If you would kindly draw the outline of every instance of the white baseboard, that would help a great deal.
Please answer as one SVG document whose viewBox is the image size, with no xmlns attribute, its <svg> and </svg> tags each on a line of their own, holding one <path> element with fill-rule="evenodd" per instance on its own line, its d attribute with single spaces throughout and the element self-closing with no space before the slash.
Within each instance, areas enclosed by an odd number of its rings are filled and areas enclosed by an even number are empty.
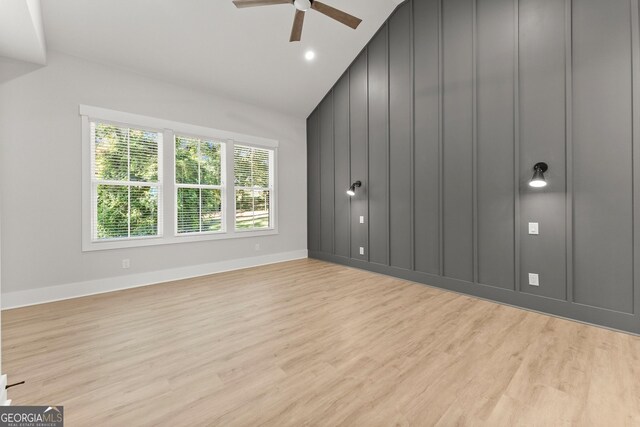
<svg viewBox="0 0 640 427">
<path fill-rule="evenodd" d="M 126 289 L 151 285 L 223 272 L 293 260 L 307 258 L 308 250 L 293 251 L 217 262 L 192 266 L 136 274 L 53 286 L 6 293 L 2 294 L 2 310 L 40 304 L 121 290 Z"/>
</svg>

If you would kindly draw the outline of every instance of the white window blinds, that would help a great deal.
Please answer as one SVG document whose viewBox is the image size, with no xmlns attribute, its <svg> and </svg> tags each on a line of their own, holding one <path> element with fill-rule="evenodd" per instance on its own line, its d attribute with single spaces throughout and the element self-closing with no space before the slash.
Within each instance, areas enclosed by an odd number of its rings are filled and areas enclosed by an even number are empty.
<svg viewBox="0 0 640 427">
<path fill-rule="evenodd" d="M 102 122 L 92 121 L 90 125 L 91 138 L 92 208 L 93 219 L 92 240 L 121 239 L 160 236 L 160 212 L 159 208 L 161 192 L 161 152 L 162 134 L 158 132 Z"/>
<path fill-rule="evenodd" d="M 274 150 L 264 149 L 239 145 L 235 145 L 234 150 L 235 207 L 235 226 L 236 230 L 268 229 L 273 227 L 273 211 L 272 206 L 273 192 Z"/>
<path fill-rule="evenodd" d="M 224 164 L 222 144 L 210 140 L 181 136 L 175 136 L 175 145 L 176 207 L 177 218 L 176 229 L 177 234 L 223 232 L 223 199 L 224 195 L 223 178 L 224 174 L 223 169 Z"/>
</svg>

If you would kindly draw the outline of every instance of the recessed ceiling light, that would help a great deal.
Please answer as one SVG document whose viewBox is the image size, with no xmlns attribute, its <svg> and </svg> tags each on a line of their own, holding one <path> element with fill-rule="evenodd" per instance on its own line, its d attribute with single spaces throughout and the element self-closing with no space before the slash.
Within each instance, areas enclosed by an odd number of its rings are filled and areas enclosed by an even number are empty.
<svg viewBox="0 0 640 427">
<path fill-rule="evenodd" d="M 308 50 L 305 54 L 305 59 L 308 61 L 312 61 L 315 57 L 315 52 L 311 50 Z"/>
</svg>

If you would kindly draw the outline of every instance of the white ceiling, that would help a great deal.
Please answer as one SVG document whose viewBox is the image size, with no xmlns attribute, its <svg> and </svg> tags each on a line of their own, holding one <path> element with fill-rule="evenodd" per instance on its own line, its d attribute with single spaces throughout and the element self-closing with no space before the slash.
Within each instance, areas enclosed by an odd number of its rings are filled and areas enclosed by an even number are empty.
<svg viewBox="0 0 640 427">
<path fill-rule="evenodd" d="M 238 9 L 228 0 L 42 0 L 44 28 L 49 49 L 137 72 L 168 81 L 213 92 L 303 117 L 308 115 L 397 6 L 397 0 L 323 0 L 328 4 L 362 18 L 364 22 L 355 31 L 315 11 L 307 12 L 301 43 L 288 43 L 295 9 L 290 5 L 283 5 Z M 316 59 L 310 63 L 303 58 L 307 49 L 316 51 Z"/>
</svg>

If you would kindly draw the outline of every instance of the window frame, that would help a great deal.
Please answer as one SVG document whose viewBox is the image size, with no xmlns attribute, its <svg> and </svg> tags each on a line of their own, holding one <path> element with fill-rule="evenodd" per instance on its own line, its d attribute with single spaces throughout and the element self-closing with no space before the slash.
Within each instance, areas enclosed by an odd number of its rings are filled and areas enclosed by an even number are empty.
<svg viewBox="0 0 640 427">
<path fill-rule="evenodd" d="M 163 237 L 163 186 L 164 170 L 163 166 L 164 134 L 163 130 L 149 127 L 124 123 L 112 120 L 96 119 L 90 119 L 88 125 L 89 135 L 91 195 L 90 210 L 91 208 L 91 243 L 124 242 L 135 240 L 157 239 Z M 122 128 L 140 130 L 159 134 L 158 145 L 158 178 L 157 183 L 142 181 L 97 179 L 95 176 L 95 147 L 93 139 L 91 135 L 91 122 L 110 125 Z M 97 187 L 100 185 L 109 185 L 129 188 L 134 187 L 156 188 L 158 192 L 158 206 L 157 204 L 158 215 L 157 226 L 158 234 L 150 236 L 131 236 L 130 223 L 128 226 L 128 237 L 123 237 L 100 239 L 96 238 L 98 209 L 97 208 Z M 131 199 L 129 199 L 129 222 L 130 218 Z M 132 160 L 129 152 L 128 163 Z M 93 203 L 95 198 L 96 204 Z"/>
<path fill-rule="evenodd" d="M 192 236 L 225 234 L 227 231 L 227 211 L 226 206 L 227 202 L 226 198 L 228 173 L 226 161 L 227 151 L 227 143 L 213 138 L 193 135 L 182 132 L 173 132 L 173 147 L 174 195 L 174 236 L 179 237 Z M 176 170 L 176 142 L 178 137 L 197 139 L 200 141 L 210 141 L 221 146 L 221 170 L 220 185 L 198 184 L 180 184 L 176 182 L 175 172 Z M 222 218 L 220 231 L 203 231 L 187 233 L 179 233 L 178 228 L 178 208 L 177 197 L 179 188 L 204 189 L 217 189 L 221 191 L 221 212 Z M 198 151 L 201 149 L 199 145 Z"/>
<path fill-rule="evenodd" d="M 82 130 L 82 252 L 216 240 L 264 236 L 278 234 L 278 150 L 279 142 L 275 140 L 151 117 L 84 105 L 79 105 Z M 111 123 L 121 126 L 151 130 L 162 133 L 161 146 L 159 144 L 159 187 L 158 202 L 159 230 L 158 236 L 145 236 L 113 239 L 93 240 L 93 219 L 92 180 L 93 149 L 91 141 L 91 121 Z M 175 173 L 175 135 L 213 141 L 221 144 L 222 152 L 222 230 L 217 232 L 177 233 L 177 187 Z M 245 146 L 273 150 L 271 217 L 270 229 L 235 230 L 235 202 L 234 149 L 235 144 Z"/>
<path fill-rule="evenodd" d="M 270 230 L 274 228 L 275 215 L 274 215 L 275 186 L 276 157 L 277 159 L 276 148 L 260 147 L 253 146 L 246 144 L 239 143 L 234 145 L 234 150 L 233 154 L 234 160 L 234 169 L 235 167 L 235 145 L 252 149 L 260 149 L 270 151 L 269 187 L 264 187 L 253 186 L 251 187 L 235 185 L 235 173 L 234 171 L 233 194 L 234 203 L 233 226 L 235 233 L 248 233 L 263 230 Z M 238 189 L 243 190 L 256 191 L 269 191 L 269 228 L 258 228 L 238 229 L 236 225 L 237 206 L 235 196 Z"/>
</svg>

